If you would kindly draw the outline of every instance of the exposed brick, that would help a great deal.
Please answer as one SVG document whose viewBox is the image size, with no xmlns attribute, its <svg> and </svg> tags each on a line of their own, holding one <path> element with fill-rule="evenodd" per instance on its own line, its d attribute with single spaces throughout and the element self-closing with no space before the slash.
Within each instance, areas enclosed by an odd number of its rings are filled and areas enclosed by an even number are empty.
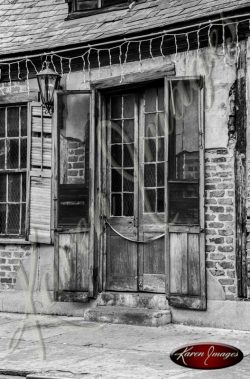
<svg viewBox="0 0 250 379">
<path fill-rule="evenodd" d="M 12 254 L 10 253 L 12 252 L 2 251 L 1 253 L 1 257 L 6 258 L 4 257 L 9 258 L 10 258 Z"/>
<path fill-rule="evenodd" d="M 232 279 L 219 279 L 219 282 L 223 285 L 233 285 L 234 284 L 234 280 Z"/>
<path fill-rule="evenodd" d="M 224 238 L 220 237 L 222 238 L 209 238 L 209 241 L 212 243 L 219 244 L 223 244 L 224 242 Z"/>
<path fill-rule="evenodd" d="M 84 150 L 81 148 L 76 150 L 75 151 L 75 155 L 83 155 L 84 154 Z"/>
<path fill-rule="evenodd" d="M 220 262 L 220 266 L 224 269 L 234 269 L 235 267 L 233 263 L 232 262 L 224 261 L 225 262 Z"/>
<path fill-rule="evenodd" d="M 78 171 L 76 170 L 69 170 L 68 172 L 69 176 L 77 176 Z"/>
<path fill-rule="evenodd" d="M 206 205 L 213 205 L 217 204 L 217 200 L 215 199 L 206 199 L 205 201 Z"/>
<path fill-rule="evenodd" d="M 219 215 L 219 221 L 233 221 L 233 216 L 228 214 L 224 214 L 226 215 Z"/>
<path fill-rule="evenodd" d="M 211 269 L 210 272 L 215 276 L 225 276 L 225 274 L 224 270 L 215 269 Z"/>
<path fill-rule="evenodd" d="M 208 252 L 214 252 L 216 249 L 216 247 L 211 245 L 206 245 L 205 249 L 207 253 Z"/>
<path fill-rule="evenodd" d="M 215 229 L 220 228 L 221 228 L 225 225 L 223 223 L 213 222 L 215 223 L 210 223 L 209 226 L 211 228 L 217 228 Z"/>
<path fill-rule="evenodd" d="M 214 166 L 207 165 L 205 168 L 205 170 L 210 171 L 216 171 L 216 167 Z"/>
<path fill-rule="evenodd" d="M 210 269 L 211 268 L 216 268 L 216 264 L 218 263 L 211 261 L 206 261 L 206 267 Z"/>
<path fill-rule="evenodd" d="M 215 213 L 223 213 L 224 211 L 224 207 L 210 206 L 210 210 Z"/>
<path fill-rule="evenodd" d="M 206 234 L 207 236 L 212 235 L 216 235 L 217 233 L 215 230 L 211 229 L 206 229 Z"/>
<path fill-rule="evenodd" d="M 6 259 L 0 259 L 0 264 L 2 264 L 6 263 Z"/>
<path fill-rule="evenodd" d="M 227 272 L 227 276 L 230 278 L 235 278 L 236 276 L 236 274 L 234 270 L 228 270 Z"/>
<path fill-rule="evenodd" d="M 235 192 L 233 191 L 227 191 L 228 195 L 229 196 L 235 197 L 233 196 L 235 196 Z"/>
<path fill-rule="evenodd" d="M 225 241 L 226 241 L 227 244 L 229 244 L 233 243 L 233 238 L 229 237 L 227 237 Z"/>
<path fill-rule="evenodd" d="M 233 252 L 234 250 L 232 246 L 219 246 L 218 249 L 220 252 Z"/>
<path fill-rule="evenodd" d="M 213 253 L 209 255 L 210 259 L 217 260 L 223 260 L 225 259 L 225 255 L 220 253 Z"/>
<path fill-rule="evenodd" d="M 218 158 L 212 158 L 212 162 L 218 163 L 222 162 L 226 162 L 226 158 L 225 157 L 222 157 Z"/>
<path fill-rule="evenodd" d="M 229 198 L 227 199 L 219 199 L 218 202 L 219 204 L 228 205 L 233 205 L 233 200 Z"/>
<path fill-rule="evenodd" d="M 5 271 L 11 271 L 11 267 L 6 265 L 3 266 L 2 264 L 0 267 L 0 270 Z"/>
<path fill-rule="evenodd" d="M 79 157 L 74 156 L 71 155 L 70 157 L 69 155 L 68 162 L 77 162 L 78 158 Z"/>
<path fill-rule="evenodd" d="M 209 191 L 210 190 L 216 190 L 216 185 L 208 184 L 210 185 L 206 185 L 205 188 L 205 190 Z"/>
<path fill-rule="evenodd" d="M 232 236 L 234 234 L 233 230 L 229 228 L 230 229 L 223 229 L 218 231 L 218 234 L 222 236 Z"/>
<path fill-rule="evenodd" d="M 0 279 L 1 283 L 12 283 L 12 279 L 10 278 L 2 278 Z"/>
<path fill-rule="evenodd" d="M 235 286 L 228 286 L 228 291 L 233 292 L 231 293 L 236 293 L 236 290 Z"/>
<path fill-rule="evenodd" d="M 225 191 L 221 191 L 223 190 L 219 191 L 213 191 L 210 193 L 210 197 L 223 197 L 225 195 Z"/>
<path fill-rule="evenodd" d="M 206 183 L 217 183 L 221 182 L 221 179 L 219 178 L 214 178 L 212 179 L 206 179 Z"/>
<path fill-rule="evenodd" d="M 229 189 L 233 189 L 234 187 L 234 185 L 233 184 L 219 183 L 217 186 L 218 189 L 225 189 L 223 190 Z"/>
<path fill-rule="evenodd" d="M 214 221 L 216 217 L 215 215 L 210 215 L 206 214 L 205 217 L 206 221 Z"/>
<path fill-rule="evenodd" d="M 79 162 L 75 162 L 77 163 L 73 163 L 73 167 L 74 169 L 78 168 L 82 168 L 83 166 L 83 164 Z"/>
</svg>

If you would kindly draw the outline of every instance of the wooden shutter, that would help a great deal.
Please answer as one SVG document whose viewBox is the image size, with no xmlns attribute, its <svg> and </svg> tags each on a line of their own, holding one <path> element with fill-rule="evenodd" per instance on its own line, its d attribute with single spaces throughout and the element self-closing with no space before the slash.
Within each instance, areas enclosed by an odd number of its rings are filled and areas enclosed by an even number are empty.
<svg viewBox="0 0 250 379">
<path fill-rule="evenodd" d="M 204 103 L 203 84 L 201 80 L 195 79 L 200 87 L 198 91 L 199 142 L 197 137 L 197 143 L 199 147 L 199 185 L 198 183 L 199 192 L 199 218 L 197 217 L 199 224 L 196 222 L 192 225 L 184 222 L 178 225 L 170 222 L 167 228 L 168 260 L 168 278 L 167 289 L 170 306 L 198 310 L 206 310 L 206 276 L 205 261 L 204 208 L 204 114 Z M 168 191 L 170 191 L 170 186 L 186 185 L 185 180 L 181 183 L 176 180 L 176 183 L 170 182 L 168 173 Z M 166 96 L 171 103 L 171 97 L 169 88 L 172 82 L 166 81 Z M 170 194 L 168 194 L 168 211 L 170 215 L 171 201 Z M 169 161 L 169 171 L 173 170 L 170 165 L 175 163 Z M 170 141 L 169 150 L 173 148 Z M 171 130 L 171 125 L 169 120 L 169 130 Z"/>
<path fill-rule="evenodd" d="M 51 176 L 52 152 L 52 116 L 45 112 L 40 103 L 31 102 L 29 108 L 29 149 L 28 153 L 29 159 L 28 165 L 29 169 L 28 184 L 28 204 L 27 211 L 28 227 L 26 233 L 27 237 L 32 242 L 51 244 Z"/>
</svg>

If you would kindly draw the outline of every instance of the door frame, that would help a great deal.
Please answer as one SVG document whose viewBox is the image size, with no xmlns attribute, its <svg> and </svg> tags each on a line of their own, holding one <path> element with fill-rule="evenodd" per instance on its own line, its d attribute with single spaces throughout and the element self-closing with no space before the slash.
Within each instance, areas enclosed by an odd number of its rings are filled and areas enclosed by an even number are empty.
<svg viewBox="0 0 250 379">
<path fill-rule="evenodd" d="M 96 138 L 95 144 L 96 148 L 96 164 L 95 169 L 96 173 L 95 180 L 95 235 L 94 244 L 97 256 L 96 263 L 94 268 L 96 284 L 95 287 L 95 293 L 102 292 L 106 287 L 106 268 L 107 258 L 106 243 L 105 222 L 107 215 L 107 195 L 106 180 L 102 179 L 106 177 L 107 168 L 106 163 L 106 137 L 105 118 L 106 114 L 104 96 L 107 91 L 113 91 L 133 85 L 145 85 L 159 79 L 165 80 L 165 83 L 171 80 L 184 80 L 201 79 L 203 82 L 201 97 L 203 104 L 200 109 L 200 125 L 204 125 L 205 113 L 204 103 L 205 99 L 204 92 L 204 79 L 200 76 L 182 76 L 176 77 L 173 65 L 165 66 L 157 71 L 153 72 L 125 75 L 122 81 L 120 76 L 91 82 L 91 88 L 95 91 L 96 105 L 96 130 L 95 134 Z M 170 257 L 167 251 L 167 246 L 169 246 L 169 226 L 167 221 L 168 209 L 168 187 L 166 184 L 165 199 L 165 208 L 166 234 L 165 238 L 166 254 L 165 264 L 166 278 L 166 294 L 168 298 L 170 293 L 169 284 Z M 203 205 L 200 209 L 201 232 L 203 244 L 205 240 L 204 232 L 205 226 L 205 210 Z M 166 167 L 165 171 L 166 179 L 168 176 L 168 138 L 165 138 Z M 169 96 L 165 97 L 165 109 L 167 110 L 166 125 L 168 129 L 169 121 Z M 202 194 L 204 205 L 204 171 L 200 183 L 200 194 Z M 205 151 L 204 133 L 199 129 L 200 136 L 199 137 Z M 202 258 L 201 265 L 206 276 L 205 265 L 205 260 Z M 204 165 L 204 154 L 200 158 L 200 165 Z M 179 226 L 171 226 L 171 230 L 177 230 Z M 206 297 L 206 288 L 203 294 Z"/>
</svg>

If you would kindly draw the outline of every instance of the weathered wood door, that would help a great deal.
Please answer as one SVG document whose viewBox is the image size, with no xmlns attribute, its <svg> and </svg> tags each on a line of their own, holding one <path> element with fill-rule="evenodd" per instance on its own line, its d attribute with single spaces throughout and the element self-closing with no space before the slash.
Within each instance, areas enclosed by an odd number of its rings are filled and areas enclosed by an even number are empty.
<svg viewBox="0 0 250 379">
<path fill-rule="evenodd" d="M 107 96 L 107 118 L 108 122 L 107 131 L 107 196 L 108 200 L 107 221 L 107 273 L 106 290 L 161 292 L 165 294 L 165 254 L 165 175 L 166 163 L 165 134 L 166 113 L 164 107 L 164 84 L 160 84 L 134 91 Z"/>
<path fill-rule="evenodd" d="M 198 79 L 168 80 L 163 83 L 151 84 L 129 92 L 125 91 L 108 95 L 106 99 L 107 109 L 107 161 L 106 262 L 106 290 L 139 291 L 166 293 L 172 306 L 199 309 L 206 309 L 206 291 L 204 226 L 204 143 L 203 120 L 203 94 L 202 81 Z"/>
</svg>

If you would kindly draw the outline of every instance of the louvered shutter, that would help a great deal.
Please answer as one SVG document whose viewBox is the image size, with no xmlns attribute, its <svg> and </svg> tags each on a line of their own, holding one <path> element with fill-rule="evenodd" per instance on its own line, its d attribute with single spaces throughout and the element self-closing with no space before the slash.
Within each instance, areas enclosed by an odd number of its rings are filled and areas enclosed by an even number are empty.
<svg viewBox="0 0 250 379">
<path fill-rule="evenodd" d="M 28 238 L 31 242 L 44 243 L 51 244 L 51 215 L 52 213 L 51 188 L 52 144 L 52 117 L 44 111 L 40 103 L 36 103 L 30 103 L 29 112 L 29 124 L 30 130 L 29 137 L 29 169 L 28 188 L 29 198 L 27 210 L 28 227 L 26 234 Z"/>
</svg>

